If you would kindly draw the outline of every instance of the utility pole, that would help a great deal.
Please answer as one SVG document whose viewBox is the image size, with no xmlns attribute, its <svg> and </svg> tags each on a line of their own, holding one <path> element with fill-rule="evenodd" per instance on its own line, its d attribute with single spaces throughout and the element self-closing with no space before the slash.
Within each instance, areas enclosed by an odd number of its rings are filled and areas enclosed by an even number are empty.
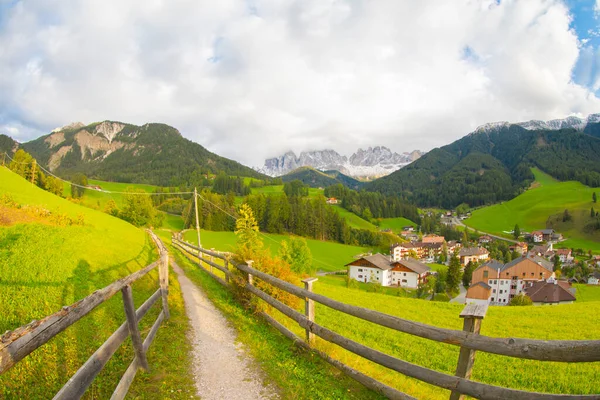
<svg viewBox="0 0 600 400">
<path fill-rule="evenodd" d="M 31 183 L 34 184 L 35 177 L 36 171 L 36 160 L 34 159 L 32 164 L 31 177 Z"/>
<path fill-rule="evenodd" d="M 194 192 L 194 204 L 195 208 L 196 228 L 197 232 L 198 248 L 201 248 L 201 240 L 200 235 L 199 220 L 198 209 L 197 194 L 197 190 L 195 187 Z M 199 260 L 201 255 L 201 254 L 199 250 L 198 254 Z"/>
<path fill-rule="evenodd" d="M 4 168 L 5 164 L 5 160 L 6 154 L 4 151 L 2 154 L 2 165 Z"/>
</svg>

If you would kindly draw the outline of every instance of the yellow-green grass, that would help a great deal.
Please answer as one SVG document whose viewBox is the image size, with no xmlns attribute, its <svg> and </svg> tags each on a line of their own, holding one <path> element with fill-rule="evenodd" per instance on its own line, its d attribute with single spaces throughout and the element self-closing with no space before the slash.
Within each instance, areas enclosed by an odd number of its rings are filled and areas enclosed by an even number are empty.
<svg viewBox="0 0 600 400">
<path fill-rule="evenodd" d="M 310 248 L 313 258 L 313 265 L 317 270 L 330 271 L 344 270 L 346 264 L 352 261 L 356 255 L 363 253 L 369 249 L 357 246 L 351 246 L 332 242 L 306 239 L 308 247 Z M 213 248 L 222 251 L 234 251 L 236 242 L 236 235 L 232 232 L 218 232 L 201 230 L 201 241 L 204 248 Z M 276 255 L 279 250 L 281 241 L 285 240 L 289 240 L 289 236 L 284 235 L 264 234 L 263 239 L 265 245 Z M 197 235 L 195 230 L 185 231 L 184 237 L 186 241 L 195 244 L 197 243 Z"/>
<path fill-rule="evenodd" d="M 373 231 L 378 231 L 379 229 L 375 225 L 338 205 L 331 205 L 339 215 L 344 218 L 350 227 L 360 229 L 365 229 Z"/>
<path fill-rule="evenodd" d="M 576 296 L 577 302 L 599 302 L 594 305 L 600 306 L 600 286 L 598 285 L 575 284 L 573 285 L 576 290 Z"/>
<path fill-rule="evenodd" d="M 246 346 L 247 351 L 257 362 L 270 380 L 279 387 L 281 398 L 293 400 L 334 399 L 355 399 L 360 400 L 383 399 L 383 397 L 365 388 L 326 363 L 317 356 L 298 349 L 286 338 L 251 311 L 244 309 L 232 296 L 231 292 L 224 288 L 195 263 L 191 262 L 178 251 L 173 251 L 175 259 L 188 278 L 201 287 L 212 302 L 227 318 L 238 334 L 237 339 Z M 214 269 L 216 275 L 223 277 L 222 273 Z"/>
<path fill-rule="evenodd" d="M 537 169 L 532 168 L 536 181 L 530 189 L 510 201 L 475 210 L 470 218 L 465 221 L 467 225 L 478 230 L 508 237 L 503 231 L 511 231 L 517 223 L 522 231 L 531 231 L 545 228 L 548 217 L 562 213 L 566 208 L 581 223 L 565 226 L 565 230 L 559 230 L 568 240 L 560 243 L 557 247 L 569 247 L 589 249 L 600 253 L 600 234 L 588 235 L 582 232 L 582 224 L 589 215 L 591 207 L 596 205 L 592 200 L 592 193 L 597 191 L 600 195 L 600 189 L 588 187 L 578 182 L 559 182 Z"/>
<path fill-rule="evenodd" d="M 590 301 L 551 307 L 490 307 L 482 325 L 482 334 L 497 337 L 518 337 L 548 340 L 599 340 L 600 321 L 596 316 L 600 308 L 600 301 Z M 600 363 L 565 363 L 529 361 L 477 352 L 473 379 L 495 385 L 534 391 L 561 393 L 598 393 L 598 372 Z M 452 375 L 455 371 L 459 348 L 415 337 L 375 325 L 316 304 L 316 322 L 321 324 L 351 339 L 404 360 Z M 342 277 L 322 276 L 314 285 L 315 292 L 346 303 L 376 310 L 410 320 L 450 329 L 462 330 L 462 321 L 458 316 L 465 305 L 414 299 L 382 293 L 368 292 L 361 288 L 347 289 Z M 373 377 L 387 384 L 418 398 L 437 399 L 448 398 L 448 392 L 376 365 L 338 347 L 317 339 L 318 348 Z M 276 318 L 300 337 L 304 337 L 304 331 L 297 324 L 275 311 L 271 312 Z M 255 324 L 255 321 L 241 321 L 248 324 Z M 243 331 L 246 327 L 242 325 L 238 328 Z"/>
<path fill-rule="evenodd" d="M 600 340 L 600 320 L 596 317 L 600 309 L 600 301 L 550 307 L 490 307 L 482 325 L 482 334 L 499 337 L 518 337 L 544 339 Z M 533 391 L 575 393 L 598 393 L 598 374 L 600 362 L 571 364 L 522 360 L 477 352 L 473 378 L 487 383 Z M 435 342 L 392 331 L 338 312 L 317 304 L 316 309 L 316 321 L 345 336 L 405 360 L 453 375 L 458 357 L 458 347 Z M 391 296 L 354 289 L 349 289 L 342 285 L 330 283 L 328 279 L 321 279 L 313 285 L 316 292 L 349 304 L 365 307 L 411 320 L 446 328 L 462 330 L 462 320 L 458 317 L 464 305 L 445 303 Z M 355 366 L 383 381 L 418 398 L 447 398 L 447 392 L 374 365 L 333 346 L 324 346 L 345 362 Z"/>
<path fill-rule="evenodd" d="M 81 199 L 81 203 L 86 206 L 102 210 L 110 200 L 114 200 L 118 207 L 123 206 L 123 194 L 120 194 L 132 189 L 138 189 L 150 193 L 154 192 L 157 186 L 143 184 L 123 183 L 103 181 L 90 179 L 88 181 L 88 185 L 93 186 L 100 186 L 102 191 L 91 189 L 86 189 Z M 71 187 L 69 183 L 64 183 L 64 188 L 63 195 L 66 197 L 71 195 Z M 122 192 L 120 193 L 107 193 L 104 191 L 117 192 Z"/>
<path fill-rule="evenodd" d="M 411 226 L 416 227 L 416 224 L 410 220 L 406 218 L 400 217 L 395 218 L 383 218 L 379 219 L 379 229 L 390 229 L 395 232 L 399 232 L 406 226 Z"/>
<path fill-rule="evenodd" d="M 251 188 L 251 193 L 254 194 L 277 195 L 283 193 L 283 185 L 268 185 L 270 186 L 265 186 L 257 188 Z M 309 188 L 309 197 L 316 197 L 324 195 L 324 189 L 314 188 Z"/>
<path fill-rule="evenodd" d="M 441 271 L 445 271 L 449 268 L 446 265 L 437 263 L 428 263 L 427 265 L 434 271 L 440 272 Z"/>
<path fill-rule="evenodd" d="M 164 214 L 164 218 L 162 226 L 162 228 L 171 230 L 175 231 L 179 231 L 183 230 L 184 226 L 184 222 L 182 216 L 166 213 L 162 213 Z"/>
<path fill-rule="evenodd" d="M 86 224 L 59 227 L 46 224 L 34 223 L 0 227 L 0 331 L 12 330 L 35 319 L 40 319 L 90 294 L 94 291 L 155 261 L 158 254 L 145 232 L 123 221 L 98 211 L 77 205 L 39 189 L 5 168 L 0 168 L 0 195 L 9 194 L 17 203 L 37 206 L 75 218 L 82 216 Z M 125 320 L 121 296 L 115 296 L 23 360 L 0 377 L 0 398 L 50 398 L 58 391 L 87 359 Z M 174 382 L 167 387 L 180 386 L 187 399 L 194 391 L 188 370 L 189 364 L 184 352 L 188 345 L 183 336 L 161 328 L 148 356 L 155 363 L 152 372 L 134 382 L 133 390 L 142 398 L 150 398 L 168 388 L 160 382 L 162 376 L 171 376 Z M 134 357 L 128 340 L 116 354 L 90 388 L 86 397 L 107 398 Z M 153 272 L 133 285 L 134 300 L 137 307 L 157 289 L 157 272 Z M 178 285 L 171 286 L 172 313 L 173 318 L 166 326 L 187 325 Z M 155 306 L 139 326 L 145 336 L 160 310 Z M 181 363 L 172 365 L 174 359 Z"/>
</svg>

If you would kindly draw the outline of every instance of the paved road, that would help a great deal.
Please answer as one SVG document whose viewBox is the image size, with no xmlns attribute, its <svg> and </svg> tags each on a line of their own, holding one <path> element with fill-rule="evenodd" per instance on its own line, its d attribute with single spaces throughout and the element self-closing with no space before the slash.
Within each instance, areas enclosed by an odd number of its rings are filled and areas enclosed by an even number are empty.
<svg viewBox="0 0 600 400">
<path fill-rule="evenodd" d="M 463 285 L 461 284 L 460 283 L 459 290 L 459 294 L 454 298 L 450 300 L 450 303 L 454 303 L 465 304 L 466 302 L 466 295 L 467 291 Z"/>
<path fill-rule="evenodd" d="M 490 236 L 497 239 L 507 241 L 513 243 L 518 243 L 518 241 L 516 240 L 510 239 L 500 236 L 496 235 L 486 232 L 479 231 L 479 233 Z M 465 227 L 466 225 L 460 221 L 461 220 L 455 217 L 453 219 L 453 224 L 456 225 L 460 226 Z M 474 231 L 475 229 L 471 227 L 468 227 L 469 229 Z"/>
</svg>

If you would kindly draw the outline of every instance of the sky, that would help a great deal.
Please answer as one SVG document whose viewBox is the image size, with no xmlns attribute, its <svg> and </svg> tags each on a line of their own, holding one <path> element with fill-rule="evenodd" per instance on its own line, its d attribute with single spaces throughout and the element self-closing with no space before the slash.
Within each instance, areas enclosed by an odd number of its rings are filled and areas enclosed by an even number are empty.
<svg viewBox="0 0 600 400">
<path fill-rule="evenodd" d="M 286 151 L 333 149 L 348 156 L 361 147 L 384 145 L 398 152 L 430 149 L 448 144 L 487 122 L 543 120 L 600 113 L 600 0 L 464 0 L 450 1 L 374 0 L 26 0 L 0 0 L 0 132 L 25 142 L 75 121 L 90 123 L 107 119 L 131 123 L 164 122 L 177 128 L 183 135 L 216 153 L 251 166 L 261 166 L 266 158 L 282 155 Z"/>
</svg>

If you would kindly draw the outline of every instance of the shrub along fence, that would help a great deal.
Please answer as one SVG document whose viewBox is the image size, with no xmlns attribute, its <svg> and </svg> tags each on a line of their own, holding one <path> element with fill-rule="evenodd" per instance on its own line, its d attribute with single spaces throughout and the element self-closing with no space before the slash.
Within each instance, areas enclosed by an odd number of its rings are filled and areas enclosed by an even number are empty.
<svg viewBox="0 0 600 400">
<path fill-rule="evenodd" d="M 144 268 L 105 287 L 69 306 L 65 306 L 61 310 L 38 321 L 34 321 L 11 332 L 6 332 L 0 339 L 0 374 L 2 374 L 28 355 L 86 315 L 121 290 L 127 320 L 110 336 L 69 380 L 54 397 L 54 399 L 80 399 L 94 379 L 128 336 L 131 336 L 135 355 L 134 359 L 124 374 L 110 399 L 123 399 L 127 392 L 139 368 L 148 369 L 146 354 L 163 320 L 169 319 L 168 296 L 168 254 L 164 245 L 153 233 L 149 232 L 160 252 L 160 259 Z M 131 284 L 158 267 L 159 273 L 159 288 L 135 311 L 133 300 Z M 158 300 L 162 298 L 162 310 L 153 325 L 146 338 L 142 341 L 138 327 L 138 323 Z"/>
<path fill-rule="evenodd" d="M 479 334 L 482 320 L 487 310 L 487 305 L 467 305 L 459 316 L 464 319 L 463 331 L 441 328 L 400 318 L 365 308 L 349 305 L 312 292 L 312 285 L 316 278 L 304 279 L 304 289 L 264 273 L 248 265 L 231 263 L 231 253 L 216 252 L 200 248 L 182 240 L 180 235 L 176 235 L 172 241 L 193 262 L 192 255 L 209 266 L 208 272 L 224 286 L 230 286 L 231 266 L 248 275 L 245 289 L 293 320 L 306 331 L 306 338 L 301 338 L 266 313 L 260 313 L 267 321 L 297 345 L 316 352 L 328 362 L 366 386 L 392 399 L 412 399 L 414 398 L 378 381 L 346 365 L 313 347 L 314 335 L 385 367 L 422 381 L 451 391 L 450 399 L 462 399 L 465 395 L 482 399 L 576 399 L 581 400 L 600 399 L 600 394 L 584 395 L 571 395 L 530 392 L 491 385 L 470 380 L 476 350 L 511 357 L 543 361 L 570 362 L 591 362 L 600 361 L 600 340 L 556 340 L 550 341 L 529 339 L 488 337 Z M 413 364 L 368 347 L 315 323 L 314 301 L 346 314 L 401 332 L 443 343 L 460 346 L 456 372 L 454 376 Z M 301 313 L 280 302 L 253 285 L 254 279 L 259 279 L 305 300 L 305 314 Z M 213 267 L 225 273 L 225 280 L 213 273 Z M 215 258 L 223 260 L 224 266 L 214 263 Z"/>
</svg>

